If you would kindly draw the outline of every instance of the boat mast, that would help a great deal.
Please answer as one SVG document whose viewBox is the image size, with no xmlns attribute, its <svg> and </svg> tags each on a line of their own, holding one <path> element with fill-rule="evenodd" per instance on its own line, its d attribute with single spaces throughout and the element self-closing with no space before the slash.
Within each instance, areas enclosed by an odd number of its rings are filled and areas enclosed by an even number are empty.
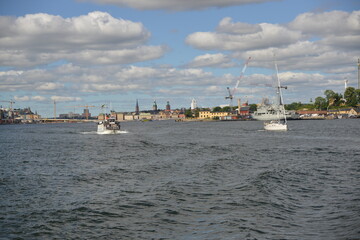
<svg viewBox="0 0 360 240">
<path fill-rule="evenodd" d="M 288 89 L 287 88 L 286 86 L 281 86 L 279 76 L 277 63 L 275 58 L 275 66 L 277 79 L 278 85 L 278 90 L 279 98 L 279 102 L 282 107 L 282 109 L 284 117 L 285 125 L 287 122 L 285 111 L 284 103 L 282 93 L 281 87 L 282 88 Z"/>
</svg>

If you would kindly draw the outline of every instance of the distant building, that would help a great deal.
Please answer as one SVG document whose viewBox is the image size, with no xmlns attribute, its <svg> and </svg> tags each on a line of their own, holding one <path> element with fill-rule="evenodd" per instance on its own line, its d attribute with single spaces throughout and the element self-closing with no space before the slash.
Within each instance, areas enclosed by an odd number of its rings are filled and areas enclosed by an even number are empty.
<svg viewBox="0 0 360 240">
<path fill-rule="evenodd" d="M 90 114 L 89 109 L 84 109 L 82 116 L 82 118 L 83 118 L 87 119 L 91 117 L 91 112 Z"/>
<path fill-rule="evenodd" d="M 205 111 L 200 111 L 199 114 L 199 119 L 212 119 L 218 117 L 218 118 L 226 116 L 228 116 L 232 113 L 228 112 L 213 112 L 209 110 L 203 110 Z"/>
<path fill-rule="evenodd" d="M 165 111 L 170 112 L 171 110 L 170 104 L 168 100 L 167 103 Z"/>
<path fill-rule="evenodd" d="M 153 111 L 158 111 L 156 100 L 154 100 L 153 109 L 152 107 Z"/>
<path fill-rule="evenodd" d="M 59 114 L 59 118 L 62 119 L 81 119 L 82 117 L 81 115 L 77 113 L 70 112 L 66 114 Z"/>
</svg>

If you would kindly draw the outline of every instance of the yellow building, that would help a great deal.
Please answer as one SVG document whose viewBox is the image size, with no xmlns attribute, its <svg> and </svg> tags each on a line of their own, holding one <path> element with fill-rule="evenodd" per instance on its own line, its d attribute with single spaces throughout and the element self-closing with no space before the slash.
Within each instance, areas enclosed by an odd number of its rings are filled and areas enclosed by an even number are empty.
<svg viewBox="0 0 360 240">
<path fill-rule="evenodd" d="M 230 114 L 230 112 L 212 112 L 208 110 L 204 111 L 200 111 L 199 114 L 199 119 L 212 119 L 217 117 L 220 118 L 225 116 L 229 116 Z"/>
</svg>

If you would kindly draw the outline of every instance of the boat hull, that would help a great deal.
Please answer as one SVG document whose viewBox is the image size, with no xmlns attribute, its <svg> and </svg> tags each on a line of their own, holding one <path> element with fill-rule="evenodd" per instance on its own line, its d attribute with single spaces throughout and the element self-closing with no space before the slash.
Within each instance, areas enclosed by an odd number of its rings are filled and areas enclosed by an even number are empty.
<svg viewBox="0 0 360 240">
<path fill-rule="evenodd" d="M 278 123 L 268 123 L 264 124 L 264 129 L 270 131 L 286 131 L 288 130 L 287 126 L 288 125 L 284 123 L 280 123 L 276 122 Z"/>
<path fill-rule="evenodd" d="M 102 121 L 98 123 L 97 130 L 97 134 L 116 134 L 120 133 L 120 124 L 118 122 L 114 121 Z"/>
<path fill-rule="evenodd" d="M 120 130 L 107 130 L 99 131 L 98 129 L 97 134 L 116 134 L 120 133 Z"/>
</svg>

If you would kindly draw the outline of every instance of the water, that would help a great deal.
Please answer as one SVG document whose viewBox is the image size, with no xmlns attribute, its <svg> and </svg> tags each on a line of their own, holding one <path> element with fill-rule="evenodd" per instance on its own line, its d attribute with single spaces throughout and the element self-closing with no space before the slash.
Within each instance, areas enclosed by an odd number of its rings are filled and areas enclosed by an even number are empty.
<svg viewBox="0 0 360 240">
<path fill-rule="evenodd" d="M 360 154 L 359 119 L 321 121 L 289 121 L 290 132 L 272 132 L 262 131 L 262 122 L 175 122 L 171 121 L 139 122 L 122 123 L 123 133 L 114 135 L 95 135 L 96 124 L 0 125 L 0 239 L 327 239 L 360 239 Z"/>
</svg>

